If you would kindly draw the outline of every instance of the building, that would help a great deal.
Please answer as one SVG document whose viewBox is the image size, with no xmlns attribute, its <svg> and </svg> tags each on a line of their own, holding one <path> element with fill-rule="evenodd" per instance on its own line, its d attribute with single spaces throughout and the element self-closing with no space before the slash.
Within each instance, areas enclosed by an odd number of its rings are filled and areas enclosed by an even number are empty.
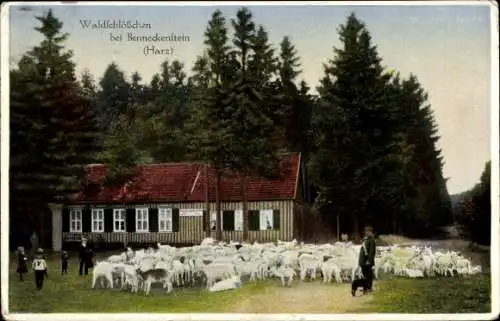
<svg viewBox="0 0 500 321">
<path fill-rule="evenodd" d="M 59 252 L 65 243 L 78 242 L 83 235 L 97 244 L 136 245 L 161 243 L 179 245 L 199 244 L 206 235 L 204 224 L 204 211 L 208 186 L 208 199 L 210 206 L 210 222 L 212 237 L 215 237 L 215 172 L 208 170 L 208 185 L 206 167 L 200 164 L 183 163 L 139 165 L 133 178 L 121 187 L 106 187 L 101 183 L 108 169 L 105 165 L 88 165 L 88 187 L 86 191 L 72 197 L 68 204 L 52 204 L 52 235 L 53 249 Z M 297 222 L 304 220 L 297 216 L 306 212 L 296 210 L 304 207 L 301 203 L 303 193 L 300 167 L 301 155 L 296 153 L 282 157 L 280 169 L 280 178 L 271 180 L 259 177 L 249 177 L 248 182 L 249 242 L 256 240 L 262 242 L 293 239 L 298 232 Z M 223 177 L 221 181 L 221 190 L 222 232 L 224 241 L 242 240 L 243 219 L 239 177 Z"/>
</svg>

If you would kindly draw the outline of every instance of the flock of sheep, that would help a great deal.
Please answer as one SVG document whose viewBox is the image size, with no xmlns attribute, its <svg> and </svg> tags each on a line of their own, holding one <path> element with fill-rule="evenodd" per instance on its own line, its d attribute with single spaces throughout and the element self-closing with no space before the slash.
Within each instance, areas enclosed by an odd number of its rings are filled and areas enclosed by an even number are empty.
<svg viewBox="0 0 500 321">
<path fill-rule="evenodd" d="M 112 255 L 106 261 L 97 262 L 93 270 L 92 288 L 96 288 L 98 280 L 101 287 L 129 289 L 133 292 L 142 292 L 149 294 L 152 284 L 159 282 L 168 293 L 172 292 L 174 287 L 192 286 L 201 283 L 211 292 L 234 289 L 242 286 L 242 280 L 251 282 L 271 278 L 279 278 L 283 286 L 291 286 L 295 276 L 301 281 L 315 280 L 318 275 L 322 276 L 324 284 L 334 280 L 338 283 L 349 282 L 359 273 L 358 260 L 360 246 L 347 242 L 337 242 L 333 244 L 298 244 L 297 241 L 260 244 L 220 243 L 211 238 L 206 238 L 197 246 L 178 248 L 159 244 L 157 249 L 150 248 L 134 251 L 129 248 L 119 255 Z M 374 269 L 374 275 L 377 279 L 380 271 L 406 277 L 454 276 L 458 274 L 476 274 L 481 272 L 481 267 L 472 265 L 470 260 L 453 251 L 433 251 L 429 246 L 415 246 L 403 247 L 396 245 L 386 247 L 378 246 Z"/>
</svg>

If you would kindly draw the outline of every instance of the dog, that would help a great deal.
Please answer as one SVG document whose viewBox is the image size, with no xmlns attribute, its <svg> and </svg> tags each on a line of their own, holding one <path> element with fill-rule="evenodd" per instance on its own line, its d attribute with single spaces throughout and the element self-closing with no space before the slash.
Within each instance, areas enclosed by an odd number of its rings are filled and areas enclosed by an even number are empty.
<svg viewBox="0 0 500 321">
<path fill-rule="evenodd" d="M 352 282 L 351 287 L 351 293 L 354 298 L 355 298 L 357 289 L 361 288 L 362 286 L 363 290 L 363 293 L 366 293 L 367 285 L 367 281 L 364 277 L 362 273 L 360 267 L 357 272 L 356 274 L 355 272 L 355 278 Z"/>
</svg>

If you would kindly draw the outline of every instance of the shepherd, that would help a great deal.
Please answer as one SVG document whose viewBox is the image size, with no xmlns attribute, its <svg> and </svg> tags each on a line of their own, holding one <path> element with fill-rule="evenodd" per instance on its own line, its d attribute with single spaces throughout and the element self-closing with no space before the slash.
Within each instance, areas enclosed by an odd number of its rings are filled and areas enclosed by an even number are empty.
<svg viewBox="0 0 500 321">
<path fill-rule="evenodd" d="M 364 280 L 363 285 L 363 293 L 366 294 L 372 292 L 373 278 L 373 271 L 376 248 L 375 240 L 373 234 L 373 230 L 371 226 L 366 226 L 364 230 L 364 237 L 362 246 L 360 251 L 358 264 L 361 268 Z"/>
</svg>

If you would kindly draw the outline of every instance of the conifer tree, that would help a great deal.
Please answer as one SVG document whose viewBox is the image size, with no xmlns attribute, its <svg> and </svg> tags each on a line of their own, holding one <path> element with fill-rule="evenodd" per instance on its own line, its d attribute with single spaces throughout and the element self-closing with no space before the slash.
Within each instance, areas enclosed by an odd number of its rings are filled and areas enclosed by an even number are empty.
<svg viewBox="0 0 500 321">
<path fill-rule="evenodd" d="M 207 165 L 204 171 L 208 171 L 208 167 L 212 167 L 215 171 L 216 217 L 216 239 L 221 239 L 222 235 L 221 204 L 220 183 L 223 173 L 226 168 L 226 161 L 231 157 L 226 146 L 230 140 L 229 131 L 224 111 L 225 105 L 225 90 L 228 86 L 229 75 L 235 71 L 228 68 L 229 40 L 225 19 L 220 10 L 216 10 L 212 15 L 204 34 L 205 38 L 204 43 L 206 47 L 205 54 L 197 59 L 194 70 L 195 74 L 193 78 L 196 85 L 191 108 L 190 129 L 192 134 L 190 150 L 192 158 Z M 205 212 L 205 228 L 210 229 L 209 220 L 210 210 L 207 208 Z"/>
<path fill-rule="evenodd" d="M 72 51 L 64 51 L 64 43 L 70 35 L 62 32 L 63 25 L 54 15 L 50 9 L 47 14 L 35 17 L 41 24 L 35 28 L 43 37 L 41 43 L 25 54 L 18 64 L 18 68 L 11 72 L 11 166 L 11 197 L 14 207 L 28 204 L 35 207 L 54 201 L 63 201 L 73 193 L 81 191 L 86 182 L 85 165 L 95 162 L 99 146 L 95 143 L 98 136 L 94 112 L 91 103 L 83 93 L 75 75 L 75 66 L 72 60 Z"/>
<path fill-rule="evenodd" d="M 246 8 L 242 8 L 236 13 L 236 18 L 231 21 L 234 31 L 233 41 L 234 49 L 229 63 L 235 66 L 237 71 L 229 89 L 226 107 L 231 135 L 230 152 L 231 157 L 229 161 L 231 169 L 241 177 L 241 187 L 243 218 L 243 239 L 248 240 L 248 207 L 247 182 L 249 176 L 259 174 L 273 175 L 276 171 L 278 157 L 276 145 L 272 139 L 274 135 L 274 127 L 272 105 L 273 98 L 268 89 L 270 85 L 262 83 L 260 76 L 265 77 L 268 70 L 272 69 L 269 63 L 273 58 L 266 62 L 265 57 L 270 57 L 270 48 L 267 44 L 267 35 L 261 27 L 260 32 L 256 32 L 251 12 Z M 259 57 L 258 61 L 254 57 Z"/>
<path fill-rule="evenodd" d="M 370 223 L 369 211 L 370 199 L 378 193 L 379 182 L 387 172 L 389 164 L 385 156 L 390 153 L 390 147 L 394 133 L 392 129 L 393 123 L 385 90 L 389 77 L 382 74 L 381 60 L 365 26 L 355 15 L 351 14 L 344 25 L 339 27 L 339 35 L 343 48 L 334 48 L 335 56 L 325 67 L 325 75 L 318 89 L 320 95 L 319 104 L 315 109 L 314 122 L 313 126 L 316 130 L 316 152 L 311 164 L 320 195 L 318 202 L 325 208 L 325 212 L 339 212 L 353 222 L 353 234 L 359 237 L 359 228 L 360 220 Z"/>
</svg>

